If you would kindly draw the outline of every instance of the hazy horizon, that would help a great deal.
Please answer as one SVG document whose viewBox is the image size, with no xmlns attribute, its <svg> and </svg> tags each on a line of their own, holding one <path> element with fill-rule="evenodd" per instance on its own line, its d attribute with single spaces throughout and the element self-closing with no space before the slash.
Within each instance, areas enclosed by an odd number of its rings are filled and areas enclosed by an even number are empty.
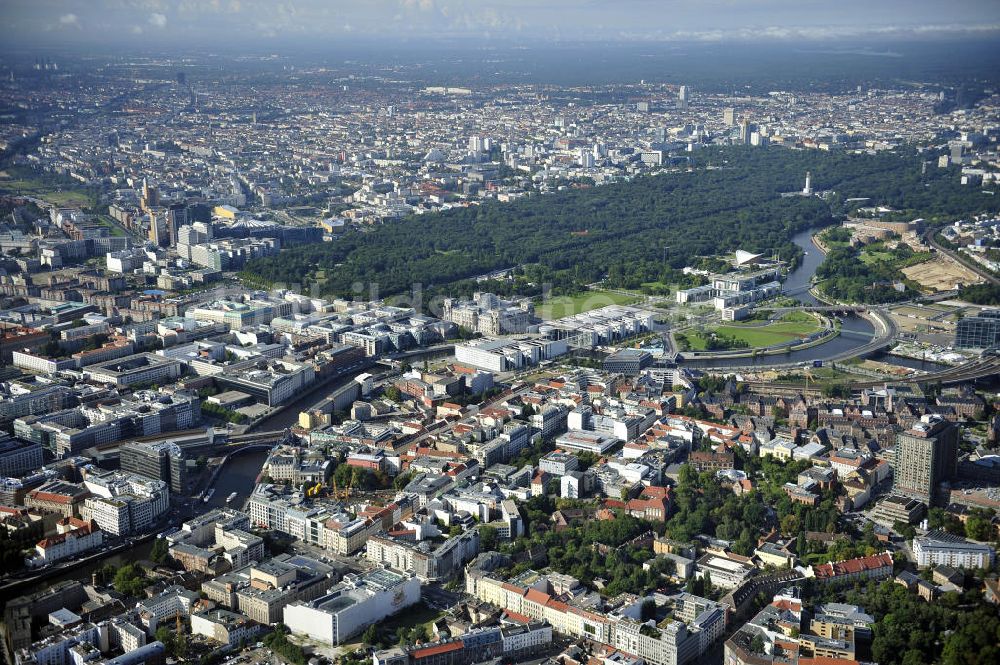
<svg viewBox="0 0 1000 665">
<path fill-rule="evenodd" d="M 6 0 L 0 8 L 5 43 L 8 47 L 29 48 L 96 47 L 109 50 L 116 48 L 244 48 L 251 51 L 288 46 L 333 47 L 385 41 L 389 47 L 453 41 L 491 43 L 621 42 L 626 43 L 761 43 L 806 42 L 835 47 L 839 42 L 866 43 L 879 50 L 898 40 L 993 39 L 1000 36 L 1000 4 L 994 0 L 891 0 L 873 3 L 868 0 L 844 0 L 834 3 L 811 0 L 557 0 L 369 0 L 365 2 L 333 0 L 287 0 L 275 2 L 245 0 Z"/>
</svg>

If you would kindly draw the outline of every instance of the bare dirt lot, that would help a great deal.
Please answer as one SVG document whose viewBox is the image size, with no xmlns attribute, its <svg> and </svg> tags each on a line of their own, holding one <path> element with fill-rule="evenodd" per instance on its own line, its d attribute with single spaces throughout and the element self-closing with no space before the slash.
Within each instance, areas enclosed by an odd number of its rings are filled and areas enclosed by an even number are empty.
<svg viewBox="0 0 1000 665">
<path fill-rule="evenodd" d="M 931 260 L 901 269 L 907 278 L 919 283 L 923 289 L 931 293 L 954 289 L 957 283 L 969 284 L 982 282 L 981 278 L 969 269 L 942 256 L 937 256 Z"/>
</svg>

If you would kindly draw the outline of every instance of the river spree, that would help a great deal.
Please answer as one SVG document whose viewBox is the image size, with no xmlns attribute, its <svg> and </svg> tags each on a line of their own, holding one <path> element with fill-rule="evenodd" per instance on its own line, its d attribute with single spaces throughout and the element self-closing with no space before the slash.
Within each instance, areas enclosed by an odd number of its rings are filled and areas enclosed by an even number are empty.
<svg viewBox="0 0 1000 665">
<path fill-rule="evenodd" d="M 824 254 L 812 243 L 812 237 L 814 230 L 810 229 L 801 232 L 794 236 L 792 241 L 804 251 L 801 263 L 796 268 L 788 274 L 783 284 L 782 290 L 786 293 L 794 293 L 793 297 L 805 304 L 810 306 L 820 304 L 816 298 L 807 290 L 812 284 L 812 280 L 819 266 L 823 262 Z"/>
<path fill-rule="evenodd" d="M 755 359 L 747 358 L 731 358 L 711 360 L 692 360 L 683 362 L 684 366 L 699 368 L 720 367 L 745 367 L 752 364 L 762 368 L 774 365 L 785 365 L 793 363 L 808 363 L 848 352 L 869 343 L 875 334 L 873 325 L 863 318 L 853 315 L 841 317 L 840 335 L 822 344 L 806 349 L 776 355 L 760 356 Z M 822 252 L 812 243 L 813 230 L 806 230 L 793 237 L 793 242 L 804 251 L 803 259 L 797 268 L 789 273 L 783 285 L 783 291 L 807 306 L 822 305 L 808 290 L 817 269 L 824 259 Z"/>
<path fill-rule="evenodd" d="M 227 460 L 213 487 L 215 491 L 207 505 L 211 507 L 219 507 L 227 505 L 237 509 L 241 508 L 253 490 L 257 478 L 260 473 L 268 452 L 263 450 L 234 455 Z M 236 497 L 227 504 L 227 497 L 236 492 Z"/>
</svg>

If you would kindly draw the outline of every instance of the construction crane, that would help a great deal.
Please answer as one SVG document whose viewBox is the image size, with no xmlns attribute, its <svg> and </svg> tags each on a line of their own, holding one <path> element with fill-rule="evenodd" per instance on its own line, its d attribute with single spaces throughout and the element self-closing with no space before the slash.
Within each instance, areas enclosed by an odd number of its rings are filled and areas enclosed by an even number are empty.
<svg viewBox="0 0 1000 665">
<path fill-rule="evenodd" d="M 335 476 L 332 477 L 333 485 L 333 495 L 335 499 L 342 500 L 347 499 L 351 496 L 353 481 L 353 473 L 352 473 L 347 487 L 342 490 L 338 487 Z"/>
</svg>

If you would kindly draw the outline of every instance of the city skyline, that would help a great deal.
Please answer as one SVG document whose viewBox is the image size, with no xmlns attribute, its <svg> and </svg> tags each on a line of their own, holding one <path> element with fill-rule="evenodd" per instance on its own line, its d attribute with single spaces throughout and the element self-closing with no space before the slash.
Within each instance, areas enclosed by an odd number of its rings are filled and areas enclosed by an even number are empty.
<svg viewBox="0 0 1000 665">
<path fill-rule="evenodd" d="M 0 622 L 0 661 L 14 665 L 479 665 L 972 665 L 1000 662 L 1000 3 L 995 1 L 631 0 L 375 0 L 355 3 L 313 0 L 9 0 L 0 6 Z"/>
</svg>

